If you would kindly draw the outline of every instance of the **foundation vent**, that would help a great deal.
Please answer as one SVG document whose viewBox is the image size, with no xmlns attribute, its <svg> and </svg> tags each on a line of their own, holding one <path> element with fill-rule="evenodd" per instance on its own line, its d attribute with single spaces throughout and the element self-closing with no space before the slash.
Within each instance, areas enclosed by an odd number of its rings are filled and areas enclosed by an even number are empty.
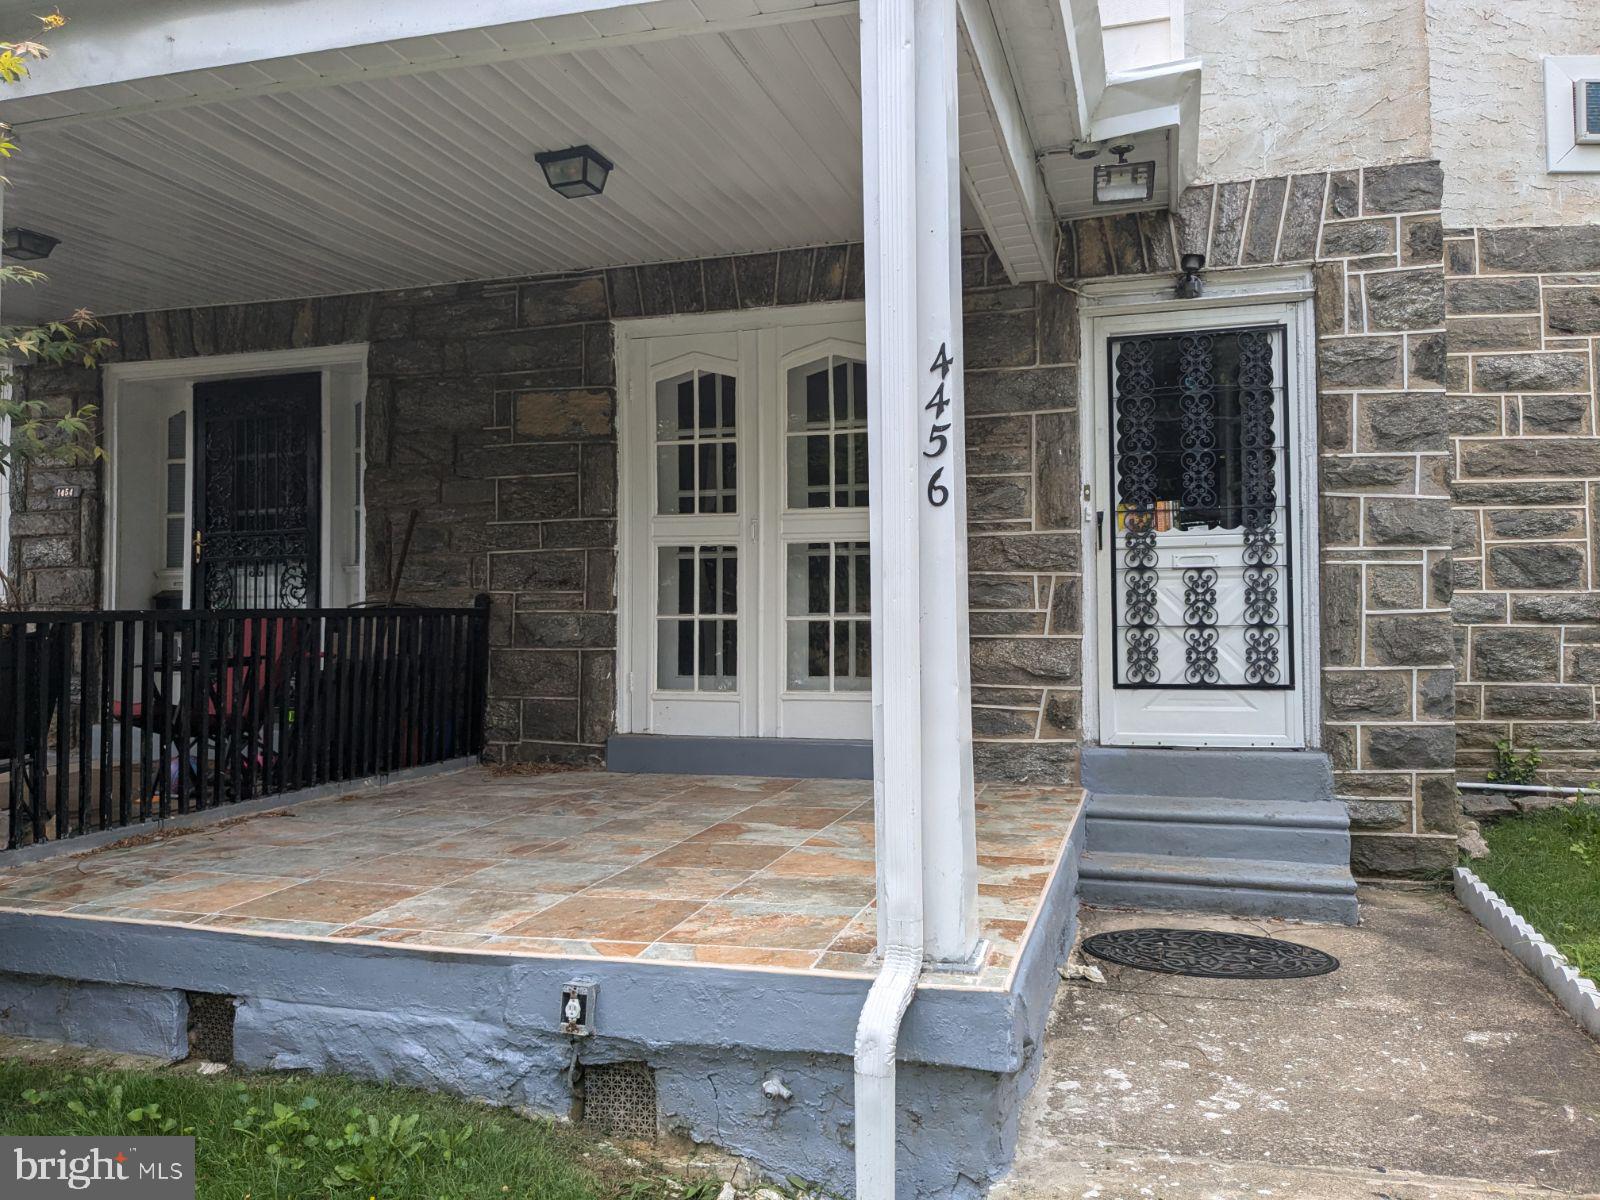
<svg viewBox="0 0 1600 1200">
<path fill-rule="evenodd" d="M 235 998 L 218 994 L 188 993 L 189 1014 L 188 1031 L 191 1057 L 207 1062 L 232 1063 L 234 1055 Z"/>
<path fill-rule="evenodd" d="M 652 1070 L 642 1061 L 585 1066 L 583 1071 L 584 1101 L 583 1113 L 585 1122 L 612 1136 L 643 1141 L 654 1141 L 657 1135 L 657 1089 Z"/>
</svg>

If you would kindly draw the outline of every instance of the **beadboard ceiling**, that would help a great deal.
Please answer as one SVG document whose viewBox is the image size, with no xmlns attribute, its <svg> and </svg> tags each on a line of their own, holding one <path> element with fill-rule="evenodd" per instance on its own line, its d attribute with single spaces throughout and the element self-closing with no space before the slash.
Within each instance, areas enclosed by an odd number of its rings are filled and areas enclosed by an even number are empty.
<svg viewBox="0 0 1600 1200">
<path fill-rule="evenodd" d="M 839 241 L 859 237 L 861 221 L 858 32 L 853 14 L 764 26 L 392 74 L 295 90 L 236 75 L 246 94 L 199 103 L 145 104 L 126 94 L 114 115 L 51 120 L 50 96 L 0 105 L 0 115 L 18 125 L 22 153 L 9 163 L 3 223 L 38 229 L 63 240 L 47 263 L 48 285 L 5 292 L 6 320 L 31 320 L 82 305 L 103 313 L 379 289 Z M 535 151 L 590 142 L 617 163 L 603 197 L 569 202 L 548 191 L 533 158 Z M 299 70 L 327 80 L 348 57 L 347 75 L 379 65 L 390 46 L 316 55 L 314 64 L 274 59 L 275 70 L 291 83 Z M 446 47 L 458 60 L 470 47 L 459 41 Z"/>
</svg>

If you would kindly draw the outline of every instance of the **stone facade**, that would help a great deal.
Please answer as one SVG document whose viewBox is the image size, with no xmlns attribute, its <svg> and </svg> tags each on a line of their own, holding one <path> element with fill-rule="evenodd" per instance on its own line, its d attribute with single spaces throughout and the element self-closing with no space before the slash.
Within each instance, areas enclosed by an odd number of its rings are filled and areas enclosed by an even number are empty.
<svg viewBox="0 0 1600 1200">
<path fill-rule="evenodd" d="M 39 610 L 76 610 L 95 606 L 98 598 L 98 567 L 101 532 L 100 469 L 93 463 L 19 466 L 0 481 L 11 490 L 11 543 L 7 574 L 15 581 L 23 607 Z M 99 374 L 78 367 L 19 373 L 15 385 L 22 398 L 43 403 L 45 413 L 58 417 L 100 403 Z M 79 495 L 70 499 L 54 495 L 57 486 L 77 487 Z"/>
<path fill-rule="evenodd" d="M 1600 352 L 1600 226 L 1451 229 L 1445 238 L 1454 483 L 1458 765 L 1467 778 L 1483 778 L 1499 741 L 1510 741 L 1518 753 L 1537 748 L 1543 759 L 1542 782 L 1581 786 L 1600 776 L 1600 726 L 1596 722 L 1596 686 L 1600 684 L 1600 428 L 1597 424 L 1596 354 Z"/>
<path fill-rule="evenodd" d="M 1454 860 L 1455 769 L 1479 778 L 1498 739 L 1541 750 L 1551 782 L 1586 782 L 1600 772 L 1595 706 L 1600 679 L 1600 433 L 1595 361 L 1600 351 L 1600 230 L 1441 227 L 1439 166 L 1423 161 L 1213 184 L 1190 189 L 1173 211 L 1085 220 L 1061 227 L 1059 285 L 1011 285 L 980 235 L 963 241 L 974 735 L 978 777 L 1044 783 L 1073 778 L 1081 729 L 1082 571 L 1077 513 L 1080 332 L 1076 281 L 1115 276 L 1171 277 L 1181 252 L 1205 252 L 1208 276 L 1240 266 L 1304 264 L 1312 269 L 1317 337 L 1323 740 L 1353 815 L 1357 870 L 1374 875 L 1435 869 Z M 383 593 L 409 512 L 420 514 L 400 593 L 407 600 L 461 604 L 481 590 L 492 594 L 491 752 L 507 759 L 597 758 L 612 727 L 616 693 L 617 405 L 613 321 L 855 299 L 863 292 L 860 246 L 837 246 L 376 294 L 117 317 L 117 358 L 136 360 L 368 342 L 368 592 Z M 13 477 L 13 565 L 31 607 L 91 607 L 99 594 L 100 469 L 90 467 L 37 469 Z M 24 386 L 58 410 L 99 400 L 95 373 L 35 370 Z M 57 483 L 79 484 L 81 498 L 55 498 Z"/>
<path fill-rule="evenodd" d="M 861 299 L 863 283 L 860 245 L 836 245 L 771 253 L 382 293 L 114 317 L 115 362 L 369 342 L 366 482 L 369 596 L 386 594 L 409 513 L 419 513 L 398 595 L 411 603 L 463 604 L 484 590 L 492 596 L 489 728 L 490 752 L 499 759 L 598 759 L 615 724 L 617 627 L 616 574 L 617 436 L 613 320 Z M 1070 293 L 1055 287 L 1009 286 L 982 238 L 967 239 L 971 554 L 974 574 L 973 664 L 980 777 L 1061 783 L 1074 773 L 1078 718 L 1078 552 L 1073 492 L 1076 474 L 1076 314 Z M 100 595 L 99 470 L 35 471 L 17 484 L 14 551 L 28 604 L 87 609 Z M 34 371 L 27 387 L 63 406 L 98 402 L 99 378 L 90 372 Z M 85 489 L 80 500 L 53 500 L 49 489 L 68 475 Z"/>
<path fill-rule="evenodd" d="M 1066 278 L 1174 274 L 1181 253 L 1205 253 L 1207 275 L 1237 267 L 1305 263 L 1314 271 L 1319 396 L 1323 744 L 1333 761 L 1337 791 L 1352 810 L 1354 864 L 1358 874 L 1406 874 L 1452 865 L 1458 812 L 1454 776 L 1448 463 L 1441 172 L 1435 162 L 1423 161 L 1191 187 L 1171 212 L 1076 221 L 1064 231 L 1060 274 Z"/>
</svg>

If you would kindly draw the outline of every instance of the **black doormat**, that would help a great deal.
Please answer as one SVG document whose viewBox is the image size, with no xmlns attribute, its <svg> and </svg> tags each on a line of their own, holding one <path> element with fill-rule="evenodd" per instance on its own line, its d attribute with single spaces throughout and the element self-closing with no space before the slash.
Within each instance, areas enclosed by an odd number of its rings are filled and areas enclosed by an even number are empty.
<svg viewBox="0 0 1600 1200">
<path fill-rule="evenodd" d="M 1213 931 L 1158 928 L 1113 930 L 1091 936 L 1083 942 L 1083 950 L 1099 959 L 1147 971 L 1205 978 L 1276 979 L 1305 978 L 1329 973 L 1340 967 L 1336 957 L 1307 946 L 1268 937 Z"/>
</svg>

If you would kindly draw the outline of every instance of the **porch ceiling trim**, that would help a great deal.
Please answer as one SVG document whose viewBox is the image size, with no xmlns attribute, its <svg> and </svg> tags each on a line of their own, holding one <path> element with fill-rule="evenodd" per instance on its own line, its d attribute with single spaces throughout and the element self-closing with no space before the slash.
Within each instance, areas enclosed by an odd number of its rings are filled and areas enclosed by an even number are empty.
<svg viewBox="0 0 1600 1200">
<path fill-rule="evenodd" d="M 1016 282 L 1053 281 L 1056 273 L 1056 238 L 1054 213 L 1038 168 L 1037 154 L 988 0 L 958 0 L 960 27 L 957 76 L 961 173 L 964 188 L 1009 278 Z"/>
</svg>

